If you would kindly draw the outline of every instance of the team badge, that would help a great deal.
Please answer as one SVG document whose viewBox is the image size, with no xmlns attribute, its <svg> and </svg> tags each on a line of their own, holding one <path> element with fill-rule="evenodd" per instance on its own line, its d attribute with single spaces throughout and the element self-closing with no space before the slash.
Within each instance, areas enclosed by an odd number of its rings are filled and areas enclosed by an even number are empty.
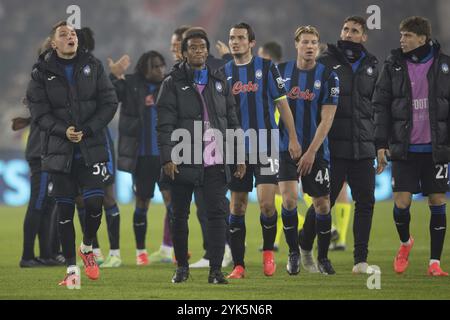
<svg viewBox="0 0 450 320">
<path fill-rule="evenodd" d="M 448 64 L 444 63 L 441 65 L 441 69 L 444 74 L 448 74 L 449 72 L 449 68 Z"/>
<path fill-rule="evenodd" d="M 314 84 L 314 88 L 317 90 L 320 90 L 321 86 L 321 82 L 320 80 L 316 80 Z"/>
<path fill-rule="evenodd" d="M 372 67 L 368 67 L 367 70 L 366 69 L 368 75 L 371 76 L 373 75 L 373 68 Z"/>
<path fill-rule="evenodd" d="M 48 185 L 48 193 L 52 193 L 53 188 L 53 184 L 51 181 Z"/>
<path fill-rule="evenodd" d="M 218 92 L 222 92 L 223 88 L 222 83 L 220 82 L 216 82 L 215 85 L 216 89 Z"/>
<path fill-rule="evenodd" d="M 262 70 L 258 69 L 255 74 L 256 79 L 260 80 L 261 78 L 262 80 Z"/>
<path fill-rule="evenodd" d="M 85 76 L 89 76 L 91 73 L 91 69 L 89 65 L 87 65 L 83 68 L 83 72 Z"/>
</svg>

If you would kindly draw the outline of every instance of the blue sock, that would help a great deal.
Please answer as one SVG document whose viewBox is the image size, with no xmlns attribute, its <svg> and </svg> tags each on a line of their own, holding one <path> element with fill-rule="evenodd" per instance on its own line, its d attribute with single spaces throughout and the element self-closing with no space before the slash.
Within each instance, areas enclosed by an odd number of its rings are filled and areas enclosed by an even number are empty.
<svg viewBox="0 0 450 320">
<path fill-rule="evenodd" d="M 430 259 L 436 260 L 440 260 L 443 248 L 445 238 L 446 230 L 446 204 L 438 206 L 430 206 L 431 215 L 430 222 L 431 247 L 431 254 Z"/>
<path fill-rule="evenodd" d="M 289 247 L 289 252 L 299 252 L 298 235 L 298 222 L 297 207 L 292 210 L 288 210 L 282 207 L 282 219 L 284 227 L 284 230 L 286 241 Z"/>
<path fill-rule="evenodd" d="M 276 211 L 273 216 L 269 217 L 266 216 L 261 213 L 260 218 L 260 223 L 262 228 L 263 242 L 263 250 L 265 251 L 267 250 L 272 251 L 274 250 L 274 246 L 277 230 L 277 223 L 278 215 Z"/>
<path fill-rule="evenodd" d="M 407 243 L 410 238 L 410 232 L 409 228 L 410 224 L 410 207 L 404 208 L 406 209 L 401 209 L 394 205 L 394 219 L 396 226 L 401 242 L 405 243 L 406 241 Z"/>
<path fill-rule="evenodd" d="M 330 242 L 331 236 L 331 214 L 329 213 L 326 215 L 316 213 L 316 231 L 318 242 L 318 256 L 319 260 L 327 258 Z"/>
</svg>

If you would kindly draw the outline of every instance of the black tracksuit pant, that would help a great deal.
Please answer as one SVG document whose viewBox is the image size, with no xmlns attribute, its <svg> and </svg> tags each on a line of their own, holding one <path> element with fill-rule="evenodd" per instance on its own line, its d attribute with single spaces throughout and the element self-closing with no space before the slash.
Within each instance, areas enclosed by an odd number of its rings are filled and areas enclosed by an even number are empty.
<svg viewBox="0 0 450 320">
<path fill-rule="evenodd" d="M 368 254 L 368 244 L 370 235 L 375 199 L 374 195 L 375 189 L 375 172 L 374 159 L 352 160 L 332 158 L 330 163 L 331 207 L 333 207 L 345 181 L 348 183 L 351 189 L 352 197 L 355 202 L 355 208 L 353 228 L 354 240 L 354 263 L 366 262 Z M 311 250 L 314 241 L 315 233 L 315 215 L 313 205 L 308 210 L 305 222 L 304 227 L 300 232 L 300 244 L 303 249 Z"/>
<path fill-rule="evenodd" d="M 30 161 L 29 163 L 31 174 L 31 180 L 30 178 L 31 188 L 30 199 L 24 221 L 23 230 L 23 248 L 22 259 L 29 260 L 35 258 L 34 251 L 34 245 L 37 234 L 39 238 L 40 257 L 46 259 L 51 258 L 50 233 L 52 203 L 49 199 L 47 191 L 48 173 L 41 171 L 41 164 L 40 159 L 36 161 Z"/>
<path fill-rule="evenodd" d="M 226 193 L 227 189 L 225 173 L 223 165 L 215 165 L 204 169 L 204 184 L 201 186 L 207 220 L 206 223 L 207 245 L 207 250 L 210 262 L 210 267 L 220 269 L 223 257 L 226 238 L 226 223 L 225 219 L 227 212 L 227 208 Z M 178 266 L 188 266 L 188 261 L 187 257 L 188 251 L 188 221 L 192 196 L 193 192 L 196 187 L 192 184 L 182 184 L 172 183 L 171 188 L 173 215 L 171 221 L 172 229 L 171 227 L 175 254 L 177 260 Z"/>
</svg>

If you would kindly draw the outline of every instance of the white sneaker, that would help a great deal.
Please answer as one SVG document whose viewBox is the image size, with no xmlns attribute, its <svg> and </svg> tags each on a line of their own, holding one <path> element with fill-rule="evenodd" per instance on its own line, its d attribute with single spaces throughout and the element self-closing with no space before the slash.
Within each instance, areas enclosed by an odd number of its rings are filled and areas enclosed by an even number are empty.
<svg viewBox="0 0 450 320">
<path fill-rule="evenodd" d="M 64 279 L 59 284 L 59 286 L 65 286 L 70 290 L 77 289 L 81 289 L 81 283 L 80 268 L 77 266 L 72 266 L 68 268 L 67 273 Z"/>
<path fill-rule="evenodd" d="M 355 265 L 354 266 L 352 270 L 352 273 L 355 274 L 381 274 L 381 271 L 379 267 L 377 266 L 369 266 L 366 262 L 362 262 Z"/>
<path fill-rule="evenodd" d="M 303 266 L 303 268 L 309 272 L 310 273 L 318 273 L 319 271 L 316 262 L 315 262 L 312 254 L 312 250 L 310 251 L 304 250 L 300 248 L 301 256 L 301 262 Z"/>
<path fill-rule="evenodd" d="M 232 257 L 231 250 L 228 244 L 226 245 L 225 246 L 225 250 L 223 259 L 222 263 L 222 267 L 227 267 L 232 264 L 233 260 Z"/>
<path fill-rule="evenodd" d="M 352 271 L 353 274 L 367 274 L 368 268 L 368 264 L 365 262 L 360 262 L 353 266 Z"/>
<path fill-rule="evenodd" d="M 190 268 L 205 268 L 209 267 L 209 259 L 201 258 L 200 260 L 195 263 L 189 265 Z"/>
</svg>

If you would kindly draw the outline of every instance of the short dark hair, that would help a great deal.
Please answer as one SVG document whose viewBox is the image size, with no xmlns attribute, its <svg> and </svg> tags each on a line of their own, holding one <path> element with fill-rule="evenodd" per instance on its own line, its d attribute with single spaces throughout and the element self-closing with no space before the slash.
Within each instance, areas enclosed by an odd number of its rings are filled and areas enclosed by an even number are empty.
<svg viewBox="0 0 450 320">
<path fill-rule="evenodd" d="M 175 35 L 176 35 L 178 40 L 181 41 L 183 37 L 183 33 L 184 33 L 189 29 L 192 27 L 188 25 L 183 25 L 179 27 L 172 33 Z"/>
<path fill-rule="evenodd" d="M 241 29 L 246 29 L 248 34 L 248 38 L 250 42 L 256 40 L 255 34 L 251 26 L 248 24 L 244 22 L 240 22 L 240 23 L 234 25 L 230 28 Z"/>
<path fill-rule="evenodd" d="M 78 43 L 79 47 L 86 51 L 90 52 L 94 51 L 95 47 L 95 41 L 94 34 L 93 30 L 88 27 L 84 27 L 80 29 L 77 29 L 76 31 L 79 42 Z"/>
<path fill-rule="evenodd" d="M 56 23 L 52 28 L 49 35 L 50 38 L 53 39 L 56 33 L 56 31 L 59 27 L 64 26 L 71 26 L 66 22 L 68 21 L 60 21 Z"/>
<path fill-rule="evenodd" d="M 367 33 L 368 29 L 367 26 L 367 22 L 365 18 L 360 16 L 354 15 L 355 16 L 350 16 L 346 18 L 345 17 L 344 24 L 348 22 L 353 22 L 357 24 L 361 25 L 364 34 Z"/>
<path fill-rule="evenodd" d="M 262 47 L 264 51 L 271 56 L 273 61 L 276 62 L 280 62 L 282 59 L 282 48 L 280 44 L 275 41 L 271 41 L 266 43 Z"/>
<path fill-rule="evenodd" d="M 399 27 L 400 31 L 408 32 L 412 32 L 420 36 L 425 35 L 427 40 L 431 39 L 432 32 L 431 25 L 428 19 L 418 16 L 411 16 L 401 21 L 400 25 Z"/>
<path fill-rule="evenodd" d="M 156 51 L 151 50 L 143 54 L 142 54 L 137 63 L 135 68 L 135 72 L 145 77 L 147 75 L 148 71 L 148 60 L 156 58 L 160 58 L 163 64 L 166 65 L 165 59 L 164 58 L 162 54 Z"/>
<path fill-rule="evenodd" d="M 197 26 L 195 27 L 191 27 L 184 32 L 182 36 L 182 39 L 186 38 L 189 34 L 196 32 L 204 34 L 206 37 L 208 36 L 206 30 L 204 28 Z"/>
<path fill-rule="evenodd" d="M 181 51 L 182 53 L 188 50 L 188 42 L 190 39 L 199 38 L 205 40 L 207 47 L 208 53 L 210 49 L 210 43 L 205 31 L 203 30 L 198 30 L 197 28 L 193 28 L 188 30 L 184 33 L 183 38 L 181 45 Z"/>
</svg>

